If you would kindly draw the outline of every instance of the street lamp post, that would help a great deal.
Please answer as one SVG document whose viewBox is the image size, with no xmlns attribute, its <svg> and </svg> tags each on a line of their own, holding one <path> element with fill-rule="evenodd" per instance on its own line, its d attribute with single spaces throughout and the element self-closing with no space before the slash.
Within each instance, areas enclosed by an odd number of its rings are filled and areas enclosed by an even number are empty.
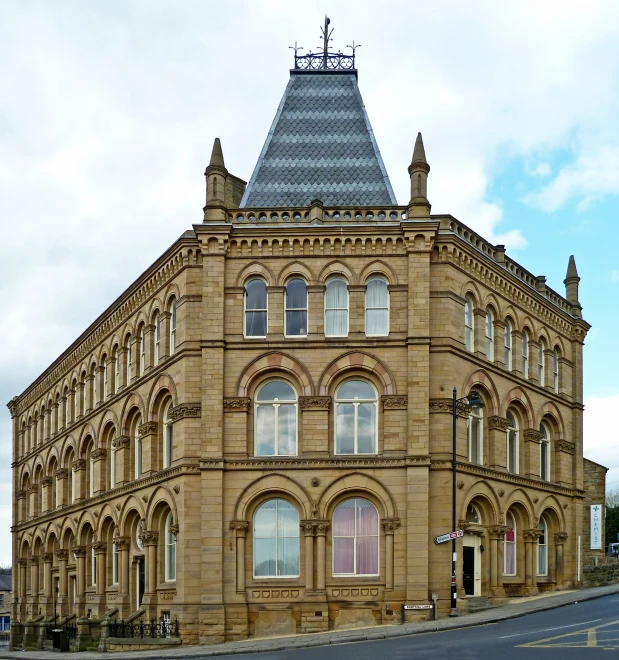
<svg viewBox="0 0 619 660">
<path fill-rule="evenodd" d="M 478 392 L 473 390 L 465 397 L 457 400 L 457 391 L 454 386 L 453 391 L 452 414 L 452 531 L 456 531 L 456 482 L 457 460 L 457 407 L 459 403 L 464 403 L 469 406 L 476 409 L 484 407 L 484 404 Z M 454 536 L 452 540 L 452 565 L 451 588 L 451 600 L 449 616 L 454 617 L 458 616 L 457 607 L 456 559 L 457 561 L 456 548 L 456 540 Z"/>
</svg>

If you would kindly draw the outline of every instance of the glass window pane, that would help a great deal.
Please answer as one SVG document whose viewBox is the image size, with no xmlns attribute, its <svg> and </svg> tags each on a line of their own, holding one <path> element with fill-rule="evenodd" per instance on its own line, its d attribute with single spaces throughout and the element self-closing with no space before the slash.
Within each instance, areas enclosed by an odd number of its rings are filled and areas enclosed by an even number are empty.
<svg viewBox="0 0 619 660">
<path fill-rule="evenodd" d="M 258 405 L 256 411 L 256 436 L 255 440 L 256 450 L 256 455 L 274 455 L 275 451 L 275 410 L 274 405 Z"/>
<path fill-rule="evenodd" d="M 307 308 L 307 289 L 305 281 L 298 279 L 293 279 L 286 285 L 286 309 L 303 309 Z"/>
<path fill-rule="evenodd" d="M 388 335 L 388 309 L 368 309 L 366 312 L 366 333 L 369 335 Z"/>
<path fill-rule="evenodd" d="M 254 517 L 254 537 L 275 537 L 276 533 L 277 507 L 277 500 L 269 500 L 260 506 Z"/>
<path fill-rule="evenodd" d="M 246 284 L 246 310 L 254 310 L 259 309 L 263 310 L 267 308 L 267 296 L 266 283 L 262 280 L 252 280 Z"/>
<path fill-rule="evenodd" d="M 336 453 L 341 454 L 350 454 L 354 453 L 354 406 L 351 404 L 338 404 L 336 407 Z"/>
<path fill-rule="evenodd" d="M 279 499 L 277 503 L 278 508 L 277 513 L 277 530 L 278 536 L 283 537 L 298 538 L 300 533 L 298 512 L 292 504 L 284 500 Z"/>
<path fill-rule="evenodd" d="M 258 337 L 264 337 L 267 333 L 267 312 L 256 312 L 248 311 L 246 314 L 246 336 L 251 337 L 253 336 Z"/>
<path fill-rule="evenodd" d="M 325 334 L 328 336 L 346 336 L 348 331 L 347 324 L 348 326 L 348 312 L 346 309 L 342 310 L 331 310 L 327 309 L 326 314 L 326 325 Z"/>
<path fill-rule="evenodd" d="M 372 503 L 362 498 L 356 498 L 357 526 L 357 535 L 359 536 L 378 535 L 378 514 L 376 509 Z"/>
<path fill-rule="evenodd" d="M 296 454 L 296 407 L 289 404 L 287 405 L 280 405 L 278 409 L 278 455 L 292 455 Z"/>
<path fill-rule="evenodd" d="M 359 537 L 357 540 L 356 575 L 373 575 L 378 574 L 378 536 Z"/>
<path fill-rule="evenodd" d="M 254 572 L 256 576 L 264 576 L 268 577 L 272 576 L 276 576 L 276 538 L 268 539 L 256 538 L 254 544 Z"/>
<path fill-rule="evenodd" d="M 327 282 L 326 289 L 326 305 L 327 309 L 340 308 L 347 308 L 347 284 L 345 281 L 338 279 L 332 279 Z"/>
<path fill-rule="evenodd" d="M 278 381 L 271 381 L 260 388 L 257 398 L 258 401 L 273 401 L 277 399 L 281 401 L 292 401 L 296 400 L 296 395 L 294 390 L 290 384 L 284 381 Z"/>
<path fill-rule="evenodd" d="M 345 501 L 336 508 L 333 517 L 333 536 L 354 536 L 355 530 L 355 499 L 354 498 Z"/>
<path fill-rule="evenodd" d="M 352 400 L 356 399 L 373 400 L 377 399 L 376 394 L 372 386 L 365 381 L 357 380 L 350 380 L 343 384 L 338 390 L 336 397 L 339 400 Z"/>
<path fill-rule="evenodd" d="M 307 311 L 303 310 L 301 311 L 286 311 L 286 336 L 303 336 L 307 335 Z"/>
<path fill-rule="evenodd" d="M 376 404 L 371 403 L 369 404 L 360 404 L 357 408 L 358 422 L 357 437 L 358 453 L 376 453 Z"/>
<path fill-rule="evenodd" d="M 334 545 L 334 563 L 333 572 L 336 574 L 354 574 L 354 538 L 343 538 L 337 537 L 333 539 Z"/>
<path fill-rule="evenodd" d="M 281 576 L 295 576 L 299 575 L 299 542 L 298 538 L 280 538 L 278 540 L 278 562 L 277 573 Z M 297 529 L 299 523 L 297 518 Z"/>
<path fill-rule="evenodd" d="M 371 280 L 367 283 L 366 304 L 368 308 L 381 307 L 388 307 L 388 290 L 386 281 L 382 279 L 377 278 Z"/>
</svg>

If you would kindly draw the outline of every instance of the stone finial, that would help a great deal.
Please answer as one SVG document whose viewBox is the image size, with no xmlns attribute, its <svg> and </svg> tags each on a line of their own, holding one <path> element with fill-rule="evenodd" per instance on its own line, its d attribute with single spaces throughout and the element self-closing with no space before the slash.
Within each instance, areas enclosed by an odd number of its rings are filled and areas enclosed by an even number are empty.
<svg viewBox="0 0 619 660">
<path fill-rule="evenodd" d="M 211 158 L 207 170 L 213 167 L 217 167 L 222 169 L 226 169 L 220 140 L 219 138 L 215 138 L 211 155 Z"/>
<path fill-rule="evenodd" d="M 427 198 L 427 180 L 430 167 L 427 162 L 421 133 L 418 133 L 414 148 L 412 160 L 408 170 L 411 180 L 411 198 L 409 202 L 407 213 L 407 218 L 429 218 L 431 206 Z"/>
<path fill-rule="evenodd" d="M 566 277 L 564 281 L 566 288 L 566 298 L 568 302 L 572 304 L 572 313 L 574 316 L 581 317 L 581 307 L 579 303 L 579 286 L 580 278 L 577 271 L 574 255 L 571 255 L 569 259 Z"/>
<path fill-rule="evenodd" d="M 205 171 L 206 183 L 206 204 L 204 208 L 204 221 L 220 221 L 225 220 L 225 209 L 224 211 L 226 182 L 228 175 L 228 171 L 225 166 L 221 144 L 219 138 L 215 138 L 210 161 Z"/>
</svg>

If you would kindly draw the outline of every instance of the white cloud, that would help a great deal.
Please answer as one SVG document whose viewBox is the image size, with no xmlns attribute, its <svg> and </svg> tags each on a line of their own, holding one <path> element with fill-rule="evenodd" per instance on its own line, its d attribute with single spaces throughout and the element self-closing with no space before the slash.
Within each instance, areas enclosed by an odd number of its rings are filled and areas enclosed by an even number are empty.
<svg viewBox="0 0 619 660">
<path fill-rule="evenodd" d="M 532 176 L 544 178 L 550 176 L 552 172 L 552 170 L 549 164 L 545 162 L 541 162 L 536 165 L 536 167 L 528 170 L 528 173 Z"/>
<path fill-rule="evenodd" d="M 606 478 L 607 488 L 619 488 L 619 435 L 616 430 L 616 412 L 619 408 L 619 392 L 605 397 L 589 397 L 584 400 L 585 409 L 583 423 L 584 453 L 586 457 L 609 468 Z"/>
</svg>

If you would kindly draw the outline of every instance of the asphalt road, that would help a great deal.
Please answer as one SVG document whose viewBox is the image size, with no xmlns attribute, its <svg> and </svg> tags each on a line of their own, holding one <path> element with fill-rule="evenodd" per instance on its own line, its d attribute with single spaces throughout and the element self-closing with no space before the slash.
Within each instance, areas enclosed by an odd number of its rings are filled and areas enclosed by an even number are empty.
<svg viewBox="0 0 619 660">
<path fill-rule="evenodd" d="M 243 657 L 254 660 L 258 658 L 285 660 L 385 660 L 445 659 L 468 660 L 476 659 L 531 660 L 555 658 L 563 660 L 613 657 L 609 650 L 619 654 L 619 594 L 575 604 L 494 624 L 442 632 L 422 634 L 385 640 L 360 642 L 267 653 L 227 656 L 236 660 Z"/>
</svg>

